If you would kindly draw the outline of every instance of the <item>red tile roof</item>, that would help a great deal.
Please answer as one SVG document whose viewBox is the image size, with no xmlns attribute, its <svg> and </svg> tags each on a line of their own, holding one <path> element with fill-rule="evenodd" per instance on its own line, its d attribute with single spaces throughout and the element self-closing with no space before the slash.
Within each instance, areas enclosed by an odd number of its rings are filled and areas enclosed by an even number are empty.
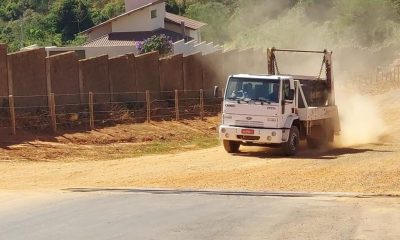
<svg viewBox="0 0 400 240">
<path fill-rule="evenodd" d="M 165 21 L 181 25 L 181 21 L 185 23 L 185 27 L 193 30 L 197 30 L 207 25 L 206 23 L 201 22 L 191 19 L 178 15 L 166 12 L 166 14 Z"/>
<path fill-rule="evenodd" d="M 89 42 L 83 45 L 83 46 L 88 47 L 93 47 L 118 46 L 135 46 L 136 41 L 124 40 L 109 40 L 109 36 L 108 35 L 104 35 L 104 36 Z"/>
<path fill-rule="evenodd" d="M 175 42 L 183 39 L 183 36 L 179 33 L 174 32 L 166 29 L 159 29 L 152 31 L 130 32 L 116 32 L 107 34 L 101 37 L 87 43 L 83 46 L 89 47 L 110 46 L 134 46 L 136 42 L 141 42 L 149 38 L 154 35 L 158 36 L 163 34 L 169 37 L 171 41 Z M 185 41 L 189 41 L 193 39 L 189 36 L 185 36 Z"/>
</svg>

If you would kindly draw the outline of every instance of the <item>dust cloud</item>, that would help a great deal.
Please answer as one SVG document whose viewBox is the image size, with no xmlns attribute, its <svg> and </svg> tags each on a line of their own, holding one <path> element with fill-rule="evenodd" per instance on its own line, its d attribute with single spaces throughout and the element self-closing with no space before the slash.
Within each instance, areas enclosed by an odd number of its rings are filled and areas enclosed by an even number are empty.
<svg viewBox="0 0 400 240">
<path fill-rule="evenodd" d="M 231 33 L 231 40 L 226 46 L 234 48 L 265 48 L 270 47 L 299 49 L 304 50 L 321 50 L 326 49 L 334 51 L 333 57 L 336 92 L 336 100 L 339 110 L 342 131 L 337 145 L 344 146 L 349 146 L 379 142 L 387 132 L 386 118 L 383 113 L 385 105 L 380 103 L 378 98 L 358 92 L 351 75 L 370 73 L 371 77 L 376 73 L 378 68 L 388 66 L 399 57 L 400 42 L 398 40 L 400 36 L 400 23 L 393 7 L 387 1 L 373 0 L 302 1 L 292 4 L 297 1 L 281 0 L 268 0 L 264 1 L 253 0 L 244 2 L 232 18 L 230 26 Z M 287 73 L 319 76 L 322 58 L 304 55 L 297 56 L 280 54 L 277 58 L 281 73 Z M 343 79 L 343 73 L 350 73 Z M 354 88 L 349 88 L 352 84 Z"/>
<path fill-rule="evenodd" d="M 336 144 L 339 146 L 351 146 L 379 142 L 382 136 L 384 136 L 387 130 L 387 126 L 384 120 L 379 103 L 375 100 L 377 99 L 370 96 L 358 94 L 356 90 L 339 88 L 336 94 L 336 104 L 338 105 L 341 124 L 341 132 Z"/>
</svg>

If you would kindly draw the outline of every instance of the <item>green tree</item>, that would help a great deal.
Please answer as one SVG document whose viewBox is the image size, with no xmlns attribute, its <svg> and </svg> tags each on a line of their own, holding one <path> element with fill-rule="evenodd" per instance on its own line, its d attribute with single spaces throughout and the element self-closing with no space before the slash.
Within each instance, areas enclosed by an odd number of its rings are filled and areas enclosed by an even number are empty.
<svg viewBox="0 0 400 240">
<path fill-rule="evenodd" d="M 183 9 L 181 9 L 181 6 L 174 0 L 168 0 L 166 3 L 166 8 L 167 12 L 173 13 L 176 14 L 181 14 Z"/>
<path fill-rule="evenodd" d="M 82 31 L 91 27 L 94 25 L 91 16 L 89 9 L 88 3 L 81 0 L 61 0 L 53 6 L 51 11 L 50 18 L 56 27 L 57 31 L 61 33 L 62 39 L 65 42 L 69 41 L 74 39 L 76 35 Z"/>
<path fill-rule="evenodd" d="M 0 8 L 0 18 L 1 18 L 5 21 L 9 21 L 16 20 L 22 16 L 23 12 L 21 5 L 15 2 L 10 2 Z"/>
<path fill-rule="evenodd" d="M 190 5 L 186 10 L 185 16 L 194 19 L 208 23 L 208 26 L 204 29 L 203 33 L 203 37 L 208 40 L 211 41 L 222 43 L 229 40 L 229 35 L 227 29 L 229 18 L 230 13 L 228 8 L 223 4 L 219 2 L 210 1 L 205 3 L 198 2 Z"/>
</svg>

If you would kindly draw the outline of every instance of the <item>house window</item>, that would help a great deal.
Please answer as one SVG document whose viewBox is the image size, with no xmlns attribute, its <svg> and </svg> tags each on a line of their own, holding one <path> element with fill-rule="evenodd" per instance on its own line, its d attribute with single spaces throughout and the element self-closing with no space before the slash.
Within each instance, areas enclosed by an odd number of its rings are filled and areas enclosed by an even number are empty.
<svg viewBox="0 0 400 240">
<path fill-rule="evenodd" d="M 157 10 L 151 10 L 151 17 L 152 19 L 157 18 Z"/>
</svg>

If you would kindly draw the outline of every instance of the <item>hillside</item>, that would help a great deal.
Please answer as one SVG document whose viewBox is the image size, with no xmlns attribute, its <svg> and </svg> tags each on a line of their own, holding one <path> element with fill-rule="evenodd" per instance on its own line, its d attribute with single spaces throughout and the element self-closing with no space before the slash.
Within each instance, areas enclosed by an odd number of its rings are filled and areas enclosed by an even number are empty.
<svg viewBox="0 0 400 240">
<path fill-rule="evenodd" d="M 81 37 L 77 36 L 78 33 L 94 25 L 104 21 L 123 12 L 124 8 L 123 0 L 99 0 L 95 1 L 83 0 L 2 0 L 0 3 L 0 42 L 7 43 L 12 51 L 19 49 L 21 47 L 36 44 L 44 46 L 56 45 L 58 46 L 79 44 L 85 40 Z"/>
<path fill-rule="evenodd" d="M 398 39 L 400 35 L 400 0 L 336 0 L 332 1 L 314 0 L 167 0 L 167 10 L 171 12 L 206 22 L 210 24 L 203 30 L 203 36 L 206 40 L 225 45 L 226 47 L 245 48 L 249 47 L 264 48 L 271 46 L 276 46 L 294 48 L 312 48 L 347 49 L 351 48 L 366 49 L 373 51 L 375 55 L 363 55 L 359 57 L 374 59 L 371 65 L 381 62 L 382 55 L 393 60 L 399 48 Z M 85 39 L 77 33 L 117 15 L 124 11 L 123 0 L 2 0 L 0 4 L 0 41 L 9 44 L 11 50 L 16 50 L 23 46 L 35 44 L 48 46 L 53 45 L 61 46 L 81 44 Z"/>
</svg>

